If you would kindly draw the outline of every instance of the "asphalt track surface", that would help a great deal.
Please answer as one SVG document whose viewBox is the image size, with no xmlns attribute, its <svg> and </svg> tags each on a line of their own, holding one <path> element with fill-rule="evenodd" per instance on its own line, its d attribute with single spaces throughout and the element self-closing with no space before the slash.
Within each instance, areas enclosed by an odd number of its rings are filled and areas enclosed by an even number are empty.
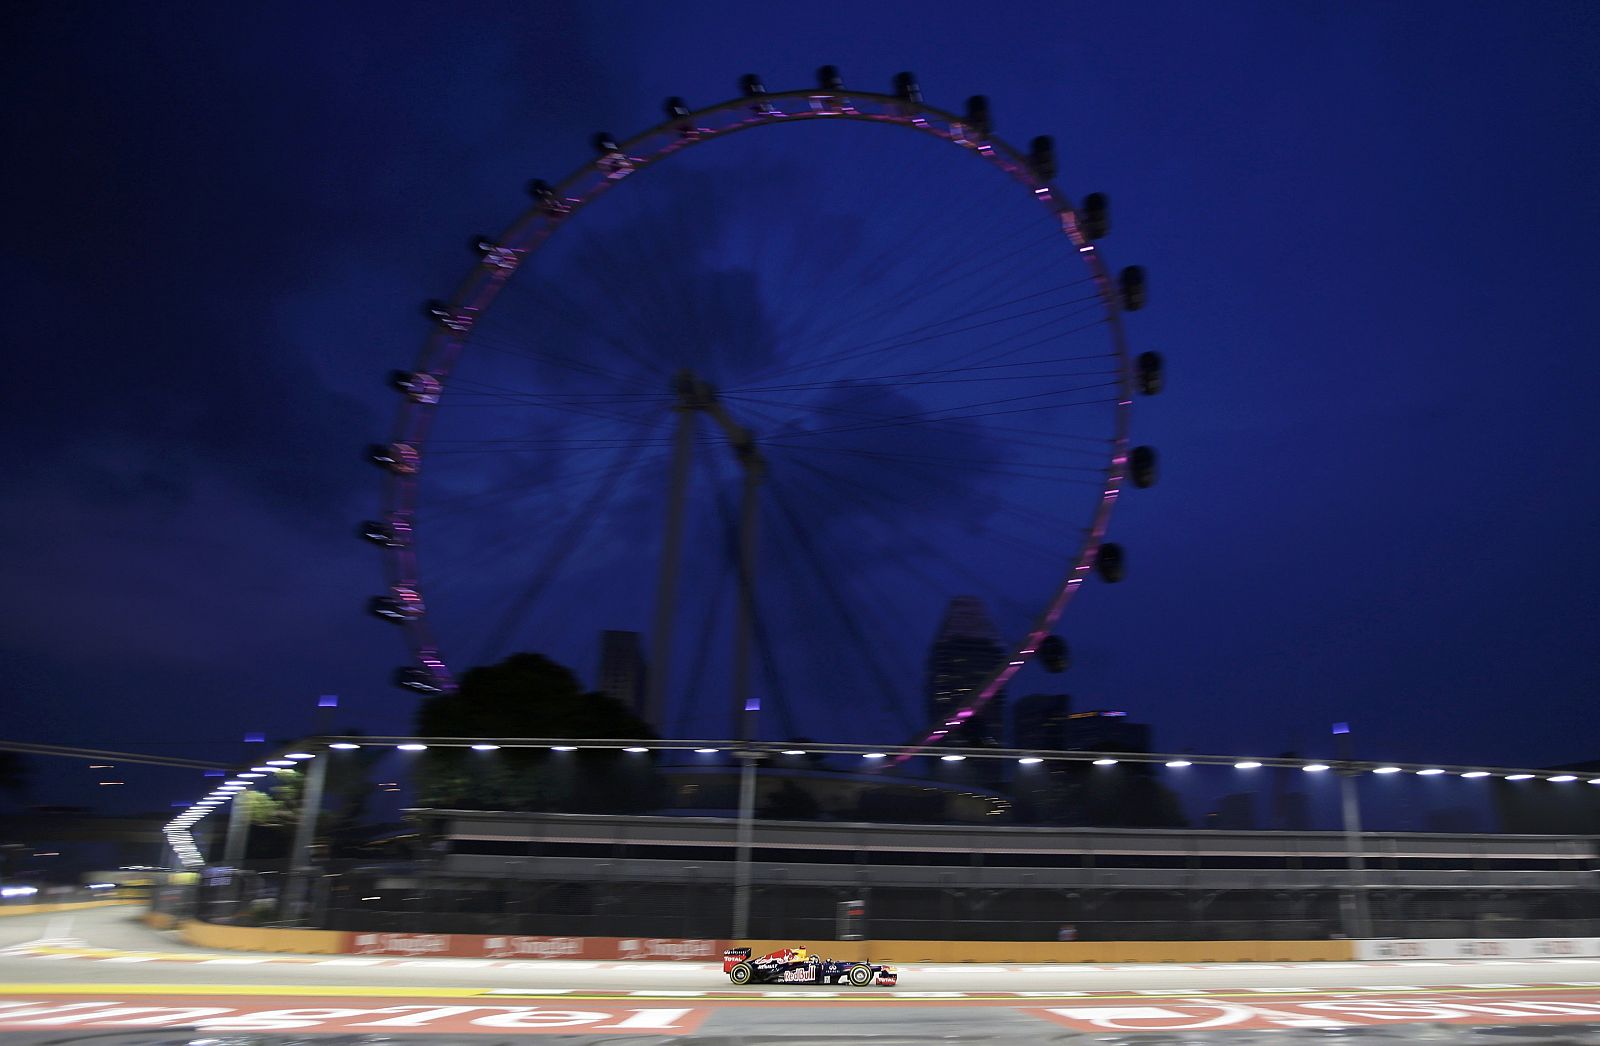
<svg viewBox="0 0 1600 1046">
<path fill-rule="evenodd" d="M 715 965 L 704 963 L 433 959 L 282 955 L 202 951 L 142 925 L 136 908 L 106 908 L 0 919 L 0 1045 L 90 1042 L 103 1046 L 203 1041 L 379 1043 L 502 1042 L 532 1038 L 565 1043 L 949 1043 L 1246 1044 L 1356 1043 L 1600 1044 L 1600 959 L 1574 959 L 1179 965 L 905 965 L 896 988 L 755 985 L 735 989 Z"/>
</svg>

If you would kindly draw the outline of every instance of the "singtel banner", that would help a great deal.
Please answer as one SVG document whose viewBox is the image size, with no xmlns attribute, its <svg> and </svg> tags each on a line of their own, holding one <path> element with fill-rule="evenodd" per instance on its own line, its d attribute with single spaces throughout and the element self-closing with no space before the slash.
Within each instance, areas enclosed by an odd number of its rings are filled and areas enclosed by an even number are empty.
<svg viewBox="0 0 1600 1046">
<path fill-rule="evenodd" d="M 454 957 L 498 959 L 665 960 L 708 962 L 719 961 L 728 942 L 721 940 L 510 935 L 437 934 L 364 932 L 346 934 L 344 952 L 360 955 L 414 957 Z"/>
<path fill-rule="evenodd" d="M 1355 942 L 1356 958 L 1364 960 L 1481 958 L 1501 958 L 1514 959 L 1556 957 L 1600 957 L 1600 937 L 1574 938 L 1482 939 L 1400 939 L 1366 940 Z"/>
</svg>

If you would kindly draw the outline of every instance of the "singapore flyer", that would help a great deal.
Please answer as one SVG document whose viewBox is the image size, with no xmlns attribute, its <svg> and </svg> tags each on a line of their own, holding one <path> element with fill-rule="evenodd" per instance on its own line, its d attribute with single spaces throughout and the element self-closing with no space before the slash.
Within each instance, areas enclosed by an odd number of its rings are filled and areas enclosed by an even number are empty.
<svg viewBox="0 0 1600 1046">
<path fill-rule="evenodd" d="M 701 109 L 668 98 L 662 123 L 630 138 L 596 133 L 591 160 L 560 180 L 530 179 L 524 211 L 500 230 L 472 237 L 466 278 L 423 310 L 428 329 L 419 359 L 390 379 L 400 401 L 392 434 L 368 454 L 386 472 L 381 512 L 362 532 L 383 550 L 388 586 L 370 608 L 402 629 L 412 657 L 395 681 L 421 694 L 450 691 L 462 670 L 522 651 L 539 651 L 594 680 L 605 636 L 630 635 L 638 664 L 636 707 L 663 736 L 721 738 L 864 737 L 906 739 L 906 752 L 940 742 L 1003 745 L 1005 684 L 1033 658 L 1059 670 L 1070 656 L 1057 631 L 1065 606 L 1088 578 L 1121 579 L 1123 550 L 1106 538 L 1113 505 L 1126 488 L 1155 482 L 1156 453 L 1132 440 L 1131 403 L 1162 388 L 1161 356 L 1131 347 L 1127 316 L 1145 304 L 1144 270 L 1101 258 L 1112 215 L 1104 194 L 1069 195 L 1070 157 L 1041 135 L 1019 149 L 997 136 L 985 97 L 948 111 L 925 103 L 915 77 L 902 72 L 885 92 L 850 90 L 831 66 L 807 89 L 771 92 L 751 74 L 733 100 Z M 986 644 L 979 674 L 941 692 L 929 649 L 957 621 Z"/>
</svg>

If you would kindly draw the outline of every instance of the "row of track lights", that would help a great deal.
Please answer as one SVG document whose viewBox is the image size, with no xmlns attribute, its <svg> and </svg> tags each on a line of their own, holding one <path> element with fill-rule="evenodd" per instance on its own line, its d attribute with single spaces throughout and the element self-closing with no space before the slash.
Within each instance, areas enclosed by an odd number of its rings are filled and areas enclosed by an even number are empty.
<svg viewBox="0 0 1600 1046">
<path fill-rule="evenodd" d="M 164 827 L 164 832 L 184 866 L 198 866 L 204 862 L 189 829 L 203 817 L 250 788 L 251 782 L 288 770 L 316 756 L 314 752 L 294 751 L 235 774 Z M 464 747 L 485 752 L 506 748 L 542 748 L 556 752 L 619 750 L 636 755 L 652 752 L 651 746 L 614 743 L 589 745 L 471 742 L 454 740 L 429 744 L 418 741 L 360 743 L 348 741 L 328 742 L 327 749 L 345 751 L 373 747 L 410 752 L 426 751 L 433 747 Z M 1497 778 L 1513 782 L 1538 779 L 1553 783 L 1570 783 L 1580 780 L 1579 774 L 1433 767 L 1413 769 L 1398 765 L 1352 767 L 1354 772 L 1381 775 L 1409 773 L 1422 777 L 1450 775 L 1466 779 Z M 1110 767 L 1124 762 L 1159 763 L 1172 769 L 1195 766 L 1193 759 L 1149 757 L 1132 759 L 1103 756 L 1089 760 L 1087 753 L 1074 757 L 1062 753 L 1049 756 L 1023 755 L 1014 759 L 1019 765 L 1032 766 L 1047 762 L 1091 762 L 1094 766 Z M 876 762 L 888 758 L 888 751 L 859 752 L 847 746 L 825 746 L 814 754 L 858 755 L 863 761 Z M 1288 763 L 1275 761 L 1272 766 L 1316 774 L 1336 769 L 1334 764 L 1320 762 Z M 699 755 L 717 754 L 728 749 L 696 743 L 694 748 L 669 743 L 656 746 L 661 750 L 690 750 Z M 995 755 L 948 753 L 937 756 L 942 762 L 961 762 L 971 758 L 1013 758 Z M 1260 760 L 1243 759 L 1230 763 L 1235 770 L 1254 770 L 1268 765 Z M 776 749 L 783 756 L 805 756 L 813 752 L 799 748 Z M 1228 761 L 1198 757 L 1207 763 L 1227 766 Z M 1600 777 L 1586 778 L 1587 784 L 1600 785 Z"/>
<path fill-rule="evenodd" d="M 183 866 L 192 867 L 202 865 L 205 861 L 194 840 L 191 827 L 213 810 L 233 800 L 241 793 L 248 790 L 251 782 L 292 769 L 301 762 L 315 758 L 317 753 L 303 751 L 293 751 L 234 774 L 167 824 L 162 830 Z"/>
<path fill-rule="evenodd" d="M 1356 768 L 1356 772 L 1369 772 L 1376 775 L 1407 773 L 1425 777 L 1449 774 L 1467 779 L 1498 777 L 1511 782 L 1539 778 L 1556 783 L 1579 781 L 1580 775 L 1563 773 L 1551 775 L 1525 771 L 1511 772 L 1479 769 L 1457 770 L 1435 767 L 1417 769 L 1389 765 Z M 1089 760 L 1086 753 L 1071 757 L 1064 753 L 1050 756 L 1027 755 L 1014 759 L 1020 765 L 1037 765 L 1047 761 L 1068 762 L 1088 761 L 1097 766 L 1113 766 L 1124 762 L 1147 763 L 1157 762 L 1169 768 L 1183 768 L 1195 765 L 1192 760 L 1180 758 L 1168 759 L 1128 759 L 1105 756 Z M 558 745 L 514 744 L 512 748 L 542 748 L 557 752 L 616 750 L 637 754 L 653 751 L 651 747 L 638 745 L 620 746 L 613 744 L 587 745 Z M 397 750 L 411 752 L 424 751 L 432 747 L 466 747 L 476 751 L 496 751 L 508 746 L 485 742 L 470 743 L 456 742 L 428 744 L 420 742 L 404 742 L 391 745 Z M 1333 763 L 1309 762 L 1302 764 L 1274 763 L 1277 768 L 1298 769 L 1309 774 L 1337 769 Z M 697 754 L 716 754 L 725 750 L 717 747 L 697 747 L 686 749 L 669 744 L 660 748 L 665 751 L 691 750 Z M 1249 770 L 1265 767 L 1262 761 L 1245 759 L 1231 763 L 1234 769 Z M 859 752 L 862 760 L 875 761 L 886 759 L 890 753 L 882 751 Z M 352 750 L 362 748 L 361 744 L 350 742 L 333 742 L 327 747 L 339 750 Z M 937 756 L 943 762 L 963 762 L 969 755 L 950 753 Z M 777 753 L 786 756 L 803 756 L 811 753 L 804 749 L 779 749 Z M 824 749 L 815 754 L 858 755 L 853 751 L 836 752 Z M 1586 783 L 1600 785 L 1600 777 L 1588 778 Z M 972 755 L 981 759 L 1004 758 L 999 756 Z M 387 747 L 382 742 L 373 747 Z"/>
</svg>

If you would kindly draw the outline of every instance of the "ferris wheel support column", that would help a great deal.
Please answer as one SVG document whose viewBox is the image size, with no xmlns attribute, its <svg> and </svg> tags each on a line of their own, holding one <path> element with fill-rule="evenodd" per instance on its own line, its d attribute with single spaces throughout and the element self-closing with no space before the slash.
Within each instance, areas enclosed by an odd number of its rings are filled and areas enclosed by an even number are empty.
<svg viewBox="0 0 1600 1046">
<path fill-rule="evenodd" d="M 757 491 L 765 470 L 765 462 L 751 432 L 733 420 L 708 386 L 703 386 L 705 394 L 700 405 L 724 431 L 744 474 L 741 520 L 738 580 L 739 586 L 738 619 L 736 623 L 733 671 L 733 708 L 735 736 L 742 740 L 753 740 L 759 703 L 748 691 L 749 656 L 753 632 L 756 534 L 758 514 Z"/>
<path fill-rule="evenodd" d="M 688 480 L 693 431 L 694 387 L 692 376 L 685 370 L 678 375 L 676 385 L 679 401 L 675 406 L 677 417 L 674 439 L 674 451 L 655 613 L 651 639 L 652 648 L 645 719 L 660 731 L 665 707 L 664 698 L 668 681 L 674 606 L 681 554 L 684 505 Z"/>
<path fill-rule="evenodd" d="M 1335 726 L 1339 739 L 1341 764 L 1338 768 L 1341 793 L 1341 809 L 1346 845 L 1347 868 L 1349 879 L 1347 887 L 1341 894 L 1341 919 L 1346 937 L 1353 940 L 1370 939 L 1373 934 L 1367 876 L 1363 858 L 1364 848 L 1356 779 L 1361 772 L 1351 763 L 1351 747 L 1348 725 L 1342 723 Z"/>
<path fill-rule="evenodd" d="M 733 676 L 733 689 L 736 736 L 743 741 L 754 740 L 759 702 L 749 694 L 749 665 L 753 629 L 756 546 L 758 510 L 757 494 L 764 470 L 763 462 L 752 443 L 740 448 L 741 461 L 745 465 L 740 536 L 739 611 L 735 641 Z"/>
</svg>

